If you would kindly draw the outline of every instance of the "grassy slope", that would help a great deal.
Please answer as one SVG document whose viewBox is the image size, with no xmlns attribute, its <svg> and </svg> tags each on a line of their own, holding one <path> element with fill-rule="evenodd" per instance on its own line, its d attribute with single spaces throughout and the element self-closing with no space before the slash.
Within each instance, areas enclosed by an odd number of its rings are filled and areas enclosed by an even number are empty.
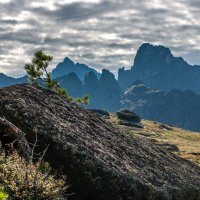
<svg viewBox="0 0 200 200">
<path fill-rule="evenodd" d="M 189 131 L 174 127 L 164 128 L 162 127 L 160 123 L 155 122 L 146 120 L 142 120 L 142 124 L 144 125 L 144 129 L 140 129 L 132 127 L 122 126 L 124 125 L 119 125 L 119 120 L 116 115 L 116 114 L 112 113 L 111 112 L 109 121 L 120 127 L 122 129 L 128 130 L 131 134 L 137 135 L 143 137 L 145 137 L 151 140 L 155 143 L 161 144 L 163 143 L 174 144 L 179 148 L 179 152 L 174 153 L 178 155 L 193 162 L 194 162 L 200 166 L 200 133 L 197 133 Z"/>
</svg>

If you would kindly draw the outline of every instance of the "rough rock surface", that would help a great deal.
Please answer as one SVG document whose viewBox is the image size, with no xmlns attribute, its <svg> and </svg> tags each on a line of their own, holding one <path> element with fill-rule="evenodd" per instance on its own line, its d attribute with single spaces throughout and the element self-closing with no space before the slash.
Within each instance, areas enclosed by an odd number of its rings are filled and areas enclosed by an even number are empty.
<svg viewBox="0 0 200 200">
<path fill-rule="evenodd" d="M 96 115 L 86 110 L 82 109 L 75 104 L 67 101 L 62 97 L 52 92 L 39 90 L 32 86 L 28 85 L 17 85 L 12 87 L 0 89 L 0 116 L 4 116 L 24 132 L 27 132 L 27 140 L 34 140 L 36 132 L 42 149 L 48 144 L 51 144 L 46 155 L 46 159 L 55 167 L 62 169 L 67 175 L 71 183 L 75 194 L 71 198 L 76 198 L 79 193 L 80 199 L 87 200 L 151 200 L 200 200 L 200 168 L 190 162 L 180 158 L 165 150 L 154 145 L 145 139 L 136 137 L 120 131 L 112 125 Z"/>
<path fill-rule="evenodd" d="M 167 150 L 171 152 L 179 152 L 179 148 L 176 146 L 178 145 L 165 143 L 159 143 L 161 144 L 156 144 L 163 147 Z"/>
</svg>

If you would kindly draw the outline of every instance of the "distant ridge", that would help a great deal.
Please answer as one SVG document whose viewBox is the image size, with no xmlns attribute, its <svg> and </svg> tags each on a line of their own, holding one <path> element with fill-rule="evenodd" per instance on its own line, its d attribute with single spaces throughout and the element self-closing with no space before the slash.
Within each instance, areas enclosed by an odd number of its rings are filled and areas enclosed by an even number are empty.
<svg viewBox="0 0 200 200">
<path fill-rule="evenodd" d="M 126 91 L 125 90 L 129 87 L 137 80 L 141 80 L 147 85 L 153 88 L 158 89 L 162 91 L 169 91 L 173 89 L 190 90 L 200 95 L 200 66 L 196 65 L 193 66 L 189 64 L 181 57 L 174 57 L 171 52 L 170 49 L 160 45 L 156 46 L 146 43 L 140 46 L 135 57 L 133 66 L 128 71 L 121 67 L 118 71 L 118 82 L 122 90 Z M 74 63 L 70 58 L 66 57 L 63 61 L 58 64 L 52 72 L 54 78 L 59 78 L 73 72 L 77 76 L 80 81 L 84 81 L 85 75 L 92 71 L 98 80 L 101 75 L 94 69 L 84 64 Z M 0 73 L 0 87 L 8 86 L 13 85 L 17 83 L 22 83 L 27 82 L 25 77 L 20 78 L 16 79 L 5 75 Z"/>
<path fill-rule="evenodd" d="M 78 63 L 74 63 L 70 58 L 66 57 L 63 61 L 64 62 L 60 62 L 52 72 L 52 74 L 54 78 L 61 77 L 65 75 L 67 75 L 72 72 L 76 73 L 77 77 L 82 81 L 83 80 L 85 75 L 90 72 L 94 72 L 97 77 L 99 78 L 100 74 L 94 69 L 87 66 L 88 65 Z"/>
<path fill-rule="evenodd" d="M 27 83 L 27 76 L 22 77 L 18 78 L 14 78 L 6 75 L 2 73 L 0 73 L 0 87 L 5 87 L 17 84 L 23 83 Z"/>
</svg>

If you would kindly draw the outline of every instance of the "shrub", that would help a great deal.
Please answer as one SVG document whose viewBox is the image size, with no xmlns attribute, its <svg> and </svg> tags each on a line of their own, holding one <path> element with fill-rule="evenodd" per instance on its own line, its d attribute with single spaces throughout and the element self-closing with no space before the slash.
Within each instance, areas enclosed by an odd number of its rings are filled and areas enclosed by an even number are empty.
<svg viewBox="0 0 200 200">
<path fill-rule="evenodd" d="M 0 184 L 0 200 L 7 200 L 8 196 L 8 195 L 4 190 L 4 189 Z"/>
<path fill-rule="evenodd" d="M 46 163 L 27 161 L 23 158 L 19 156 L 18 152 L 14 152 L 11 156 L 10 154 L 5 162 L 4 158 L 4 154 L 0 154 L 1 163 L 0 168 L 0 181 L 3 186 L 5 190 L 0 189 L 0 200 L 6 200 L 8 196 L 5 191 L 9 194 L 9 199 L 24 200 L 60 200 L 66 199 L 66 193 L 67 187 L 65 184 L 65 177 L 61 176 L 55 175 L 50 174 L 49 167 Z"/>
</svg>

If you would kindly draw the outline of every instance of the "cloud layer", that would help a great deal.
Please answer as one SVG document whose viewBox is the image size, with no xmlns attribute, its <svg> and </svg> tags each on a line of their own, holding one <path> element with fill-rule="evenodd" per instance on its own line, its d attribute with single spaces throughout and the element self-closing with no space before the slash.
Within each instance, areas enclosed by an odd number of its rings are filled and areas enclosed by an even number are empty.
<svg viewBox="0 0 200 200">
<path fill-rule="evenodd" d="M 199 18 L 200 8 L 200 4 L 199 0 L 181 0 L 173 1 L 153 0 L 151 1 L 145 0 L 46 0 L 42 1 L 38 0 L 29 1 L 27 0 L 1 0 L 0 5 L 0 71 L 13 76 L 19 76 L 24 74 L 23 66 L 25 62 L 29 61 L 35 51 L 41 49 L 54 56 L 54 61 L 51 66 L 52 68 L 65 57 L 67 56 L 77 62 L 81 62 L 100 70 L 106 67 L 115 73 L 120 66 L 131 67 L 135 54 L 139 46 L 145 42 L 164 45 L 170 48 L 175 55 L 184 57 L 189 63 L 196 64 L 200 64 L 200 22 Z"/>
</svg>

